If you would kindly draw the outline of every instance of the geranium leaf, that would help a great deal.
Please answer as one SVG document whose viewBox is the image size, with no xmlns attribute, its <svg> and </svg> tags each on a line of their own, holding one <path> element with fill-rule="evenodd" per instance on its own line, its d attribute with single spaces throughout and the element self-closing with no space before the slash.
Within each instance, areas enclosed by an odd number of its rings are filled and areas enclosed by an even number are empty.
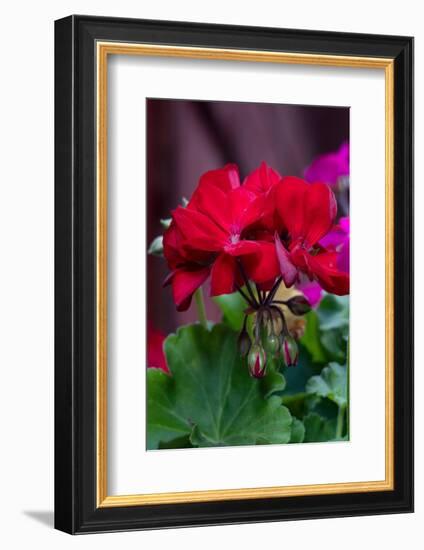
<svg viewBox="0 0 424 550">
<path fill-rule="evenodd" d="M 226 294 L 214 297 L 215 302 L 221 310 L 223 315 L 223 322 L 236 331 L 240 331 L 242 327 L 246 308 L 249 306 L 242 296 L 237 292 L 230 294 Z"/>
<path fill-rule="evenodd" d="M 191 444 L 190 437 L 187 435 L 182 436 L 184 437 L 180 437 L 164 443 L 161 442 L 158 447 L 160 449 L 176 449 L 187 448 L 191 448 L 194 446 Z"/>
<path fill-rule="evenodd" d="M 330 361 L 336 361 L 343 364 L 346 360 L 347 350 L 347 344 L 349 333 L 349 297 L 326 294 L 317 309 L 310 312 L 305 316 L 306 322 L 306 329 L 301 341 L 311 356 L 311 360 L 315 363 L 327 363 Z"/>
<path fill-rule="evenodd" d="M 305 332 L 300 341 L 310 354 L 312 363 L 327 363 L 327 355 L 320 339 L 319 320 L 316 312 L 312 310 L 305 316 L 306 324 Z"/>
<path fill-rule="evenodd" d="M 340 407 L 345 407 L 347 404 L 347 370 L 345 366 L 342 366 L 336 363 L 331 363 L 322 370 L 320 375 L 314 376 L 309 379 L 306 385 L 306 392 L 308 393 L 315 394 L 321 397 L 325 397 L 336 403 Z"/>
<path fill-rule="evenodd" d="M 284 368 L 283 370 L 287 383 L 284 395 L 292 395 L 304 392 L 306 383 L 312 376 L 321 372 L 322 365 L 318 365 L 312 362 L 309 354 L 301 343 L 299 346 L 299 361 L 297 367 Z"/>
<path fill-rule="evenodd" d="M 280 373 L 275 371 L 271 371 L 261 380 L 263 393 L 265 397 L 269 397 L 271 395 L 276 392 L 283 391 L 286 386 L 286 382 L 285 377 Z"/>
<path fill-rule="evenodd" d="M 322 332 L 321 337 L 321 342 L 328 354 L 328 360 L 333 360 L 341 363 L 345 362 L 347 349 L 346 341 L 341 330 L 328 330 Z"/>
<path fill-rule="evenodd" d="M 328 420 L 316 413 L 312 412 L 305 416 L 303 420 L 305 431 L 304 442 L 324 442 L 333 440 L 335 437 L 336 424 L 334 420 Z"/>
<path fill-rule="evenodd" d="M 337 329 L 337 330 L 345 328 L 349 326 L 349 296 L 339 296 L 331 294 L 327 294 L 322 300 L 317 310 L 317 314 L 320 322 L 320 329 L 324 331 L 327 330 Z"/>
<path fill-rule="evenodd" d="M 285 379 L 273 371 L 263 379 L 258 380 L 250 377 L 247 368 L 237 352 L 237 334 L 224 324 L 218 324 L 209 331 L 198 325 L 181 327 L 175 335 L 168 336 L 164 345 L 170 376 L 156 369 L 147 369 L 147 416 L 148 450 L 166 446 L 179 438 L 189 436 L 192 445 L 205 446 L 248 445 L 270 443 L 288 443 L 291 435 L 292 418 L 287 408 L 283 406 L 281 397 L 273 394 L 280 389 Z"/>
<path fill-rule="evenodd" d="M 305 427 L 303 423 L 298 419 L 294 417 L 293 416 L 293 420 L 291 432 L 290 443 L 301 443 L 304 441 L 305 433 Z"/>
</svg>

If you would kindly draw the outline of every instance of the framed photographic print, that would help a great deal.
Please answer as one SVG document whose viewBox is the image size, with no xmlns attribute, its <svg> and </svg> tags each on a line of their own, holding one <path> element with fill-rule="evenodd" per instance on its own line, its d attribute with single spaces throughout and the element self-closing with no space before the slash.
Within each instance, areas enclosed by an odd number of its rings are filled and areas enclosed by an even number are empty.
<svg viewBox="0 0 424 550">
<path fill-rule="evenodd" d="M 404 37 L 71 16 L 55 23 L 55 304 L 55 526 L 62 531 L 78 533 L 404 512 L 413 510 L 413 38 Z"/>
</svg>

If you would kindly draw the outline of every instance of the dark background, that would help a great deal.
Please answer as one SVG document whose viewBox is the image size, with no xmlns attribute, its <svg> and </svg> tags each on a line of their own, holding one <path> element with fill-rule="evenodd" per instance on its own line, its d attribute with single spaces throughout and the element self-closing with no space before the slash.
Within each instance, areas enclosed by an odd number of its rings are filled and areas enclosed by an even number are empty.
<svg viewBox="0 0 424 550">
<path fill-rule="evenodd" d="M 222 167 L 228 163 L 236 163 L 239 167 L 241 181 L 264 160 L 282 175 L 293 175 L 302 177 L 305 169 L 317 155 L 336 150 L 342 142 L 349 139 L 349 109 L 342 107 L 326 107 L 249 103 L 179 100 L 147 99 L 147 247 L 155 237 L 164 232 L 159 219 L 169 217 L 171 212 L 181 201 L 182 197 L 189 199 L 201 175 L 206 171 Z M 147 308 L 149 320 L 154 328 L 166 334 L 174 331 L 178 325 L 189 323 L 198 318 L 193 304 L 187 312 L 178 313 L 174 306 L 170 287 L 161 288 L 168 271 L 165 260 L 157 257 L 148 256 L 147 292 L 148 300 Z M 218 311 L 216 307 L 207 297 L 209 289 L 207 282 L 204 291 L 208 317 L 217 321 Z"/>
</svg>

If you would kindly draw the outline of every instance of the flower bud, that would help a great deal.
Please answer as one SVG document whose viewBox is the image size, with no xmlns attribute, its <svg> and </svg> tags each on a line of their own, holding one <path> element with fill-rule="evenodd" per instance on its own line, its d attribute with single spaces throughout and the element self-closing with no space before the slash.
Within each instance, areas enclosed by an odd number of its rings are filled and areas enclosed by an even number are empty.
<svg viewBox="0 0 424 550">
<path fill-rule="evenodd" d="M 248 333 L 246 329 L 243 326 L 243 328 L 239 335 L 238 342 L 238 349 L 241 356 L 242 357 L 246 357 L 248 354 L 251 347 L 251 341 Z"/>
<path fill-rule="evenodd" d="M 282 352 L 284 361 L 287 367 L 296 366 L 298 362 L 298 354 L 299 356 L 298 347 L 296 341 L 291 335 L 285 335 L 282 344 Z"/>
<path fill-rule="evenodd" d="M 154 255 L 157 256 L 163 256 L 164 249 L 163 246 L 163 236 L 161 235 L 157 237 L 152 241 L 148 250 L 148 254 Z"/>
<path fill-rule="evenodd" d="M 248 355 L 248 362 L 249 372 L 251 376 L 257 378 L 261 378 L 265 375 L 266 367 L 266 354 L 263 348 L 259 344 L 254 344 L 251 348 Z"/>
<path fill-rule="evenodd" d="M 311 305 L 305 297 L 301 295 L 297 295 L 292 298 L 285 303 L 289 309 L 293 314 L 298 316 L 303 315 L 307 313 L 311 310 Z"/>
<path fill-rule="evenodd" d="M 279 351 L 280 346 L 280 342 L 279 337 L 274 334 L 270 334 L 267 338 L 265 342 L 265 346 L 267 351 L 271 354 L 274 355 Z"/>
</svg>

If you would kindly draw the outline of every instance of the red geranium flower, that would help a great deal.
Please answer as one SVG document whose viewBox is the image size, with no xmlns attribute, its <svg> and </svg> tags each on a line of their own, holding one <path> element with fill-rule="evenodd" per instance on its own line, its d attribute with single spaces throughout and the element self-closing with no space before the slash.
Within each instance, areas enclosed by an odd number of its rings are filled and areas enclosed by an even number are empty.
<svg viewBox="0 0 424 550">
<path fill-rule="evenodd" d="M 193 294 L 206 280 L 210 274 L 209 255 L 196 254 L 187 255 L 181 245 L 183 237 L 174 221 L 170 226 L 165 233 L 163 239 L 164 254 L 171 272 L 165 280 L 164 285 L 172 284 L 173 298 L 176 305 L 177 311 L 185 311 L 190 306 Z"/>
<path fill-rule="evenodd" d="M 162 370 L 166 373 L 170 373 L 169 369 L 167 365 L 165 356 L 163 348 L 163 344 L 165 339 L 165 335 L 160 331 L 155 329 L 150 321 L 148 321 L 147 340 L 147 368 L 157 368 Z"/>
<path fill-rule="evenodd" d="M 237 166 L 230 164 L 221 169 L 207 172 L 202 177 L 186 208 L 179 207 L 172 212 L 172 222 L 163 239 L 165 257 L 171 272 L 164 284 L 172 283 L 174 302 L 180 312 L 189 307 L 194 292 L 211 276 L 211 296 L 233 292 L 246 284 L 253 303 L 255 299 L 248 284 L 249 279 L 258 285 L 261 290 L 271 290 L 281 277 L 288 287 L 299 281 L 302 273 L 312 280 L 316 280 L 326 291 L 337 294 L 347 294 L 349 287 L 349 275 L 336 269 L 337 252 L 323 247 L 319 242 L 332 229 L 337 207 L 333 193 L 327 185 L 321 183 L 309 184 L 303 180 L 293 177 L 282 177 L 263 162 L 259 168 L 250 174 L 241 186 Z"/>
<path fill-rule="evenodd" d="M 211 296 L 234 292 L 237 287 L 244 284 L 241 272 L 242 258 L 253 255 L 256 262 L 261 262 L 261 247 L 263 243 L 256 235 L 248 232 L 263 216 L 265 197 L 257 194 L 240 184 L 238 170 L 235 165 L 227 165 L 223 169 L 211 171 L 203 175 L 195 192 L 186 208 L 179 207 L 172 212 L 173 222 L 164 239 L 164 253 L 171 269 L 182 269 L 184 286 L 180 284 L 177 276 L 181 271 L 171 274 L 174 292 L 185 299 L 179 301 L 180 310 L 187 306 L 187 297 L 192 294 L 195 280 L 198 288 L 211 272 Z M 191 286 L 187 284 L 187 268 L 190 274 Z"/>
<path fill-rule="evenodd" d="M 327 250 L 317 243 L 332 229 L 337 211 L 337 204 L 333 193 L 327 185 L 322 183 L 309 184 L 303 180 L 293 177 L 285 177 L 278 184 L 275 191 L 276 209 L 282 223 L 286 230 L 281 239 L 277 232 L 275 236 L 276 251 L 282 276 L 286 286 L 290 287 L 298 280 L 300 273 L 304 273 L 312 280 L 317 280 L 323 289 L 333 294 L 342 295 L 349 294 L 349 274 L 340 271 L 337 267 L 337 252 Z"/>
<path fill-rule="evenodd" d="M 275 215 L 275 195 L 274 195 L 277 183 L 282 179 L 279 173 L 270 167 L 263 161 L 260 166 L 245 178 L 243 184 L 244 188 L 248 189 L 258 195 L 262 195 L 265 199 L 264 208 L 261 219 L 258 222 L 258 227 L 263 229 L 272 233 L 279 227 L 279 221 L 278 216 Z"/>
<path fill-rule="evenodd" d="M 270 167 L 264 162 L 262 162 L 259 167 L 246 177 L 243 183 L 243 186 L 258 195 L 262 194 L 266 194 L 271 191 L 274 185 L 278 183 L 282 179 L 279 173 Z"/>
</svg>

